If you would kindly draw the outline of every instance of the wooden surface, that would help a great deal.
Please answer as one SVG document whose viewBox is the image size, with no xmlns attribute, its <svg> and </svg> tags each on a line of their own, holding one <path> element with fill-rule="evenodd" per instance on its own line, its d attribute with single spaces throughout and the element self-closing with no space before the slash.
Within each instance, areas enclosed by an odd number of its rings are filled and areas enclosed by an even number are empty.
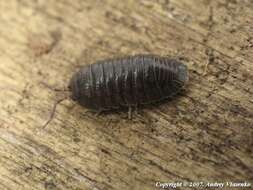
<svg viewBox="0 0 253 190">
<path fill-rule="evenodd" d="M 55 189 L 101 189 L 105 190 L 134 189 L 158 189 L 155 182 L 209 182 L 243 181 L 253 183 L 253 21 L 253 0 L 219 0 L 215 1 L 203 0 L 130 0 L 126 1 L 110 0 L 77 0 L 73 1 L 63 0 L 34 0 L 0 0 L 0 180 L 0 190 Z M 139 53 L 150 53 L 175 57 L 183 61 L 190 68 L 190 79 L 186 92 L 174 100 L 142 109 L 131 122 L 127 118 L 127 114 L 123 111 L 106 114 L 97 117 L 70 100 L 65 100 L 58 106 L 55 117 L 46 129 L 40 128 L 48 118 L 54 102 L 62 95 L 45 86 L 60 88 L 66 87 L 70 77 L 81 65 L 89 64 L 99 59 Z M 194 189 L 189 187 L 177 189 Z"/>
</svg>

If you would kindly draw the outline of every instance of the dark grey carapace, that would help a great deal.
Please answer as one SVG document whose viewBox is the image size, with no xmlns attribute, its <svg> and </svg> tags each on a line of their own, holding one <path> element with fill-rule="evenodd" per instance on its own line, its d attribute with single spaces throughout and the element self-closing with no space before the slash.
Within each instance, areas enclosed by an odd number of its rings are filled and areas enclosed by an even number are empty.
<svg viewBox="0 0 253 190">
<path fill-rule="evenodd" d="M 120 58 L 103 60 L 90 65 L 83 66 L 77 73 L 75 73 L 70 81 L 68 88 L 67 93 L 71 93 L 70 98 L 80 103 L 81 105 L 99 112 L 104 110 L 108 110 L 123 107 L 129 107 L 129 118 L 131 118 L 131 108 L 143 104 L 153 103 L 167 98 L 177 94 L 182 88 L 188 80 L 188 69 L 184 64 L 174 59 L 171 59 L 154 55 L 137 55 Z M 55 102 L 53 109 L 48 120 L 43 126 L 44 129 L 53 118 L 57 105 L 62 101 L 66 99 L 65 95 L 63 98 Z"/>
<path fill-rule="evenodd" d="M 142 104 L 152 103 L 172 96 L 178 93 L 182 88 L 188 79 L 188 70 L 186 65 L 176 60 L 154 55 L 134 55 L 136 56 L 131 56 L 113 59 L 110 59 L 99 61 L 93 64 L 84 66 L 76 73 L 75 73 L 70 81 L 69 86 L 71 93 L 71 98 L 75 101 L 84 106 L 91 109 L 100 111 L 117 108 L 124 106 L 130 108 Z"/>
</svg>

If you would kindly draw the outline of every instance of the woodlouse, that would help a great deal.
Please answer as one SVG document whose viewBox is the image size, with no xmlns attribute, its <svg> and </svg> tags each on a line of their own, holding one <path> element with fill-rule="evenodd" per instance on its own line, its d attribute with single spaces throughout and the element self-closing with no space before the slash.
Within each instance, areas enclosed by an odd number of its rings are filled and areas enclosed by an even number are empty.
<svg viewBox="0 0 253 190">
<path fill-rule="evenodd" d="M 153 55 L 136 55 L 121 58 L 111 59 L 96 62 L 96 63 L 82 67 L 78 72 L 74 74 L 69 84 L 70 91 L 72 92 L 71 98 L 87 108 L 98 110 L 116 109 L 123 106 L 132 107 L 141 104 L 145 104 L 155 102 L 169 97 L 176 94 L 184 85 L 188 78 L 187 66 L 173 59 L 170 59 Z"/>
<path fill-rule="evenodd" d="M 188 71 L 187 66 L 177 60 L 155 55 L 135 55 L 120 58 L 103 60 L 90 65 L 86 65 L 73 75 L 69 83 L 68 87 L 71 94 L 71 99 L 88 108 L 99 111 L 111 109 L 116 109 L 122 107 L 129 107 L 129 117 L 131 117 L 131 108 L 143 104 L 153 103 L 172 96 L 178 93 L 182 88 L 188 79 Z"/>
</svg>

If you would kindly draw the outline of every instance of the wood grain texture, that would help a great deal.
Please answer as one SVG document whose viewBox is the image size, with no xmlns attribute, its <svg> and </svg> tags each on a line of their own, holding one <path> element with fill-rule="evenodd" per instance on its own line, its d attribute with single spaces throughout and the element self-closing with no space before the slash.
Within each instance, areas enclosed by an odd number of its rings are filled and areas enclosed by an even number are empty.
<svg viewBox="0 0 253 190">
<path fill-rule="evenodd" d="M 104 189 L 157 189 L 155 182 L 196 181 L 214 182 L 219 181 L 245 181 L 253 183 L 253 13 L 253 2 L 249 0 L 232 1 L 220 0 L 215 1 L 203 0 L 137 0 L 120 1 L 114 0 L 78 0 L 74 1 L 60 0 L 37 1 L 23 0 L 1 1 L 0 2 L 0 126 L 0 189 L 6 190 L 13 189 Z M 67 99 L 59 105 L 54 118 L 46 129 L 40 129 L 49 116 L 53 104 L 61 95 L 44 85 L 62 88 L 67 84 L 71 76 L 81 65 L 93 63 L 98 60 L 111 57 L 137 54 L 140 53 L 150 53 L 176 57 L 184 62 L 190 69 L 190 80 L 186 92 L 176 99 L 140 110 L 130 122 L 125 111 L 97 116 Z"/>
</svg>

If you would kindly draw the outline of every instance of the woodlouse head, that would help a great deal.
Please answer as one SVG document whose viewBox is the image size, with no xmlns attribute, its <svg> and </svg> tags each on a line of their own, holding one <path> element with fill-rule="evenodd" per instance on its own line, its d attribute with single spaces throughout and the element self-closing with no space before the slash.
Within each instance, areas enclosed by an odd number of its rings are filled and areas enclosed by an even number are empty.
<svg viewBox="0 0 253 190">
<path fill-rule="evenodd" d="M 68 88 L 70 91 L 70 98 L 75 101 L 79 99 L 80 98 L 78 84 L 77 76 L 75 75 L 74 74 L 70 81 L 68 87 Z"/>
</svg>

